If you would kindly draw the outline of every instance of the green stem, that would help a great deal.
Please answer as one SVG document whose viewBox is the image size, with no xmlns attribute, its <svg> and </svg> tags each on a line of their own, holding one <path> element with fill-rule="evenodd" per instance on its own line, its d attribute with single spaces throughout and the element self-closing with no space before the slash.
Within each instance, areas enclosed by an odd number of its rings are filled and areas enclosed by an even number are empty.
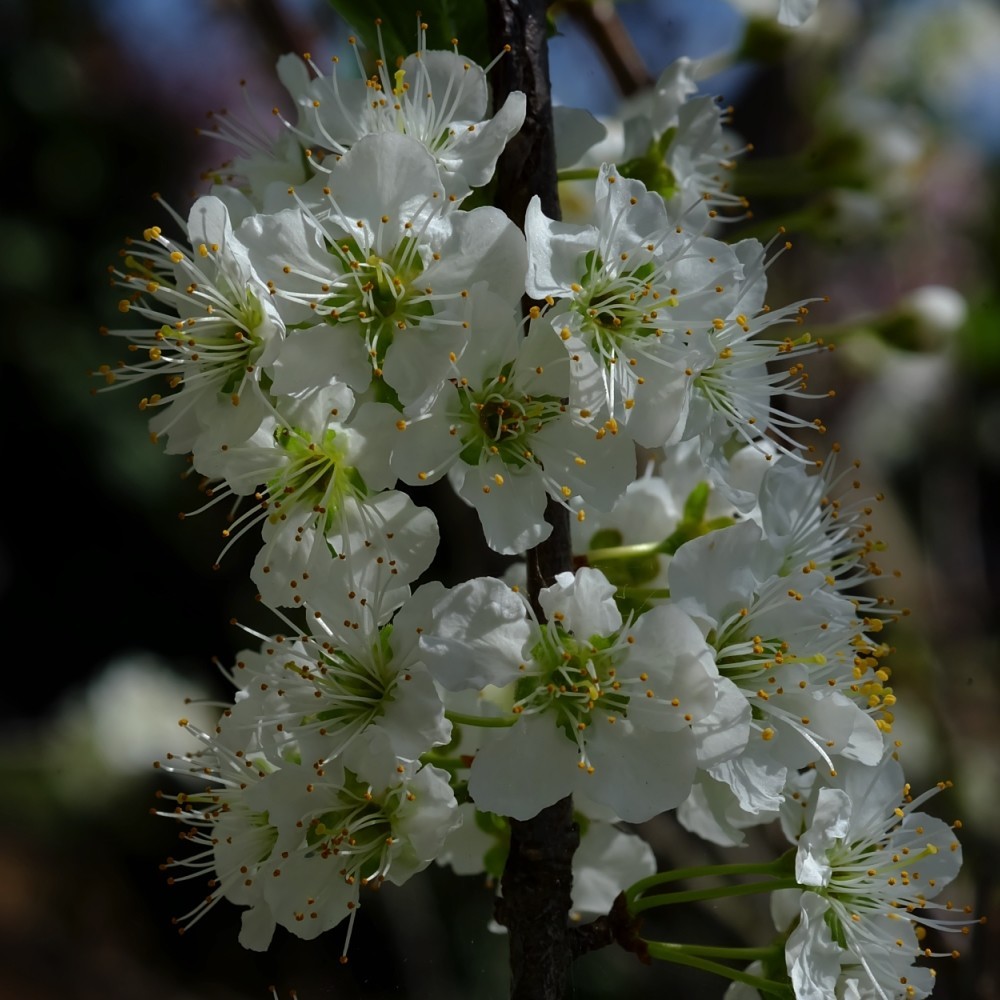
<svg viewBox="0 0 1000 1000">
<path fill-rule="evenodd" d="M 420 756 L 420 761 L 425 764 L 431 764 L 448 772 L 455 778 L 459 771 L 468 768 L 468 760 L 457 757 L 436 756 L 433 750 Z"/>
<path fill-rule="evenodd" d="M 585 552 L 585 557 L 591 565 L 601 561 L 609 561 L 656 554 L 661 550 L 661 542 L 648 542 L 592 549 Z"/>
<path fill-rule="evenodd" d="M 449 710 L 445 712 L 445 716 L 451 723 L 488 728 L 509 728 L 516 724 L 518 716 L 494 717 L 486 717 L 462 713 Z"/>
<path fill-rule="evenodd" d="M 747 961 L 775 959 L 783 954 L 781 947 L 773 945 L 753 947 L 733 947 L 687 944 L 671 944 L 664 942 L 657 943 L 683 949 L 687 954 L 699 957 L 715 959 L 728 959 L 738 961 Z"/>
<path fill-rule="evenodd" d="M 769 160 L 742 160 L 738 167 L 738 186 L 740 191 L 749 195 L 774 195 L 816 193 L 835 188 L 853 188 L 864 187 L 864 177 L 855 169 L 836 166 L 828 169 L 812 167 L 802 156 Z"/>
<path fill-rule="evenodd" d="M 715 899 L 770 892 L 785 888 L 794 888 L 798 885 L 792 877 L 771 881 L 714 887 L 709 889 L 662 893 L 630 902 L 629 911 L 633 916 L 646 910 L 677 903 L 699 902 Z"/>
<path fill-rule="evenodd" d="M 654 958 L 700 969 L 748 985 L 764 993 L 783 998 L 792 998 L 793 994 L 790 986 L 747 973 L 690 953 L 686 950 L 689 946 L 660 942 L 646 942 L 649 955 Z"/>
<path fill-rule="evenodd" d="M 630 901 L 637 900 L 640 895 L 650 889 L 676 881 L 702 877 L 740 875 L 768 875 L 781 878 L 789 874 L 790 853 L 786 853 L 774 861 L 764 862 L 745 862 L 722 865 L 707 865 L 682 868 L 654 874 L 638 881 L 626 890 L 626 895 Z"/>
</svg>

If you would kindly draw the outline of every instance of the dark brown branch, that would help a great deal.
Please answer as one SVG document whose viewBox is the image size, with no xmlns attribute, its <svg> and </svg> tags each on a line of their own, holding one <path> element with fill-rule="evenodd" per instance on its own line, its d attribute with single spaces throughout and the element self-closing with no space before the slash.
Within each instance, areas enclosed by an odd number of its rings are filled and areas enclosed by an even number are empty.
<svg viewBox="0 0 1000 1000">
<path fill-rule="evenodd" d="M 645 964 L 651 963 L 646 942 L 638 935 L 642 917 L 632 917 L 629 912 L 625 895 L 623 891 L 616 898 L 609 913 L 590 922 L 573 929 L 571 938 L 574 956 L 579 956 L 615 943 L 627 951 L 633 952 Z"/>
<path fill-rule="evenodd" d="M 502 880 L 502 898 L 498 900 L 496 919 L 508 929 L 511 977 L 510 1000 L 562 1000 L 567 994 L 570 967 L 575 956 L 568 925 L 568 915 L 571 907 L 572 857 L 579 843 L 579 831 L 573 819 L 572 799 L 568 796 L 526 821 L 510 820 L 511 833 L 509 853 Z"/>
<path fill-rule="evenodd" d="M 502 896 L 497 905 L 497 920 L 508 928 L 512 1000 L 564 1000 L 574 951 L 567 920 L 571 905 L 572 859 L 579 842 L 579 831 L 573 819 L 572 799 L 568 795 L 525 822 L 512 819 L 510 849 L 502 880 Z M 510 142 L 498 165 L 495 204 L 523 229 L 527 204 L 536 193 L 547 216 L 560 219 L 547 47 L 546 0 L 487 0 L 488 25 L 494 50 L 511 47 L 494 68 L 492 81 L 495 106 L 500 106 L 510 92 L 518 90 L 526 94 L 526 120 L 519 134 Z M 538 598 L 540 589 L 551 584 L 559 572 L 572 570 L 568 510 L 550 500 L 544 515 L 553 528 L 549 539 L 527 553 L 529 600 L 542 621 Z"/>
<path fill-rule="evenodd" d="M 547 44 L 546 0 L 487 0 L 487 14 L 491 43 L 498 52 L 507 44 L 511 50 L 498 61 L 492 72 L 494 105 L 499 107 L 510 92 L 520 90 L 526 95 L 527 105 L 526 118 L 522 129 L 508 144 L 498 164 L 495 202 L 517 224 L 523 228 L 526 206 L 534 194 L 540 195 L 542 211 L 551 218 L 561 219 L 558 199 L 555 150 Z"/>
</svg>

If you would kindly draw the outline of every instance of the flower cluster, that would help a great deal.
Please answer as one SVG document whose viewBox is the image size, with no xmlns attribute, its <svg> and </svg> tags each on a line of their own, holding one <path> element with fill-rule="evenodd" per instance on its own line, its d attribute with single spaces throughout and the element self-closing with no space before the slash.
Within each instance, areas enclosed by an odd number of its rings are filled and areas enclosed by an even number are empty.
<svg viewBox="0 0 1000 1000">
<path fill-rule="evenodd" d="M 179 921 L 188 928 L 222 897 L 244 907 L 242 944 L 266 949 L 276 925 L 310 938 L 356 913 L 362 888 L 402 882 L 433 862 L 499 875 L 509 819 L 524 820 L 571 794 L 585 835 L 576 862 L 575 911 L 602 913 L 624 886 L 655 875 L 651 850 L 621 827 L 675 809 L 685 828 L 720 844 L 740 843 L 745 828 L 781 817 L 797 845 L 798 914 L 788 920 L 788 971 L 797 996 L 897 996 L 897 980 L 926 996 L 926 976 L 905 971 L 919 949 L 909 914 L 931 895 L 914 888 L 909 853 L 936 888 L 953 878 L 959 858 L 944 827 L 907 807 L 887 814 L 885 789 L 902 785 L 890 753 L 894 697 L 880 632 L 896 610 L 865 588 L 879 575 L 869 499 L 834 451 L 824 460 L 798 437 L 821 428 L 802 358 L 825 347 L 804 329 L 809 304 L 767 305 L 767 269 L 781 251 L 751 238 L 728 244 L 715 235 L 718 213 L 744 208 L 720 178 L 730 162 L 723 113 L 712 99 L 697 97 L 687 60 L 669 69 L 617 162 L 569 143 L 563 162 L 592 163 L 593 216 L 561 223 L 530 201 L 523 233 L 501 210 L 469 197 L 484 188 L 526 112 L 522 93 L 491 109 L 485 71 L 457 51 L 427 51 L 421 26 L 417 50 L 390 72 L 384 54 L 367 80 L 286 55 L 277 70 L 297 109 L 276 141 L 223 117 L 216 131 L 242 150 L 169 237 L 159 225 L 128 243 L 111 278 L 120 289 L 129 361 L 100 369 L 108 384 L 166 383 L 143 399 L 153 436 L 205 477 L 209 508 L 224 501 L 233 511 L 218 558 L 241 536 L 261 539 L 250 578 L 281 625 L 228 669 L 236 697 L 208 732 L 183 721 L 202 748 L 159 765 L 202 784 L 172 797 L 195 853 L 165 863 L 174 881 L 208 874 L 212 893 Z M 518 557 L 551 536 L 550 505 L 571 511 L 576 563 L 534 595 L 510 579 L 472 578 L 451 587 L 425 577 L 440 543 L 436 514 L 419 502 L 422 486 L 444 479 L 477 514 L 488 547 Z M 888 906 L 904 909 L 896 939 L 877 918 Z"/>
</svg>

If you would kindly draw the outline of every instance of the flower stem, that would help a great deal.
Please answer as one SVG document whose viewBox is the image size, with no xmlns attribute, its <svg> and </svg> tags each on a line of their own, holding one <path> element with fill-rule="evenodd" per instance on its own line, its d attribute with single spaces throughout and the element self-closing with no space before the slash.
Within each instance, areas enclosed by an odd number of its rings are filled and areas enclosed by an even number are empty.
<svg viewBox="0 0 1000 1000">
<path fill-rule="evenodd" d="M 712 959 L 726 959 L 749 962 L 755 960 L 763 960 L 779 958 L 782 954 L 780 946 L 773 945 L 754 947 L 735 947 L 682 944 L 673 945 L 663 942 L 650 943 L 659 944 L 669 947 L 681 949 L 688 954 L 693 956 Z"/>
<path fill-rule="evenodd" d="M 647 542 L 627 545 L 591 549 L 586 552 L 586 557 L 589 563 L 593 565 L 594 563 L 656 554 L 662 550 L 662 542 Z"/>
<path fill-rule="evenodd" d="M 453 723 L 484 728 L 506 728 L 515 725 L 517 721 L 517 716 L 493 717 L 486 717 L 457 712 L 449 710 L 444 713 L 446 718 Z"/>
<path fill-rule="evenodd" d="M 769 881 L 712 887 L 705 889 L 662 893 L 629 902 L 629 910 L 634 915 L 653 908 L 679 903 L 697 902 L 721 898 L 771 892 L 783 888 L 794 888 L 797 883 L 791 878 Z"/>
<path fill-rule="evenodd" d="M 577 168 L 573 169 L 565 169 L 558 172 L 558 181 L 583 180 L 593 180 L 597 178 L 599 171 L 595 168 Z"/>
<path fill-rule="evenodd" d="M 638 881 L 625 891 L 629 899 L 637 899 L 641 894 L 649 889 L 675 881 L 714 876 L 723 877 L 733 875 L 772 875 L 776 877 L 783 877 L 789 873 L 789 852 L 773 861 L 765 862 L 741 862 L 723 865 L 705 865 L 676 869 L 666 872 L 659 872 Z"/>
<path fill-rule="evenodd" d="M 616 594 L 619 599 L 639 603 L 654 600 L 665 600 L 670 598 L 670 588 L 649 588 L 624 586 L 617 589 Z"/>
<path fill-rule="evenodd" d="M 797 884 L 791 874 L 794 852 L 788 851 L 776 860 L 767 862 L 695 866 L 657 873 L 640 880 L 626 890 L 626 896 L 629 912 L 634 915 L 642 911 L 665 905 L 773 891 L 779 888 L 792 888 Z M 733 885 L 715 886 L 703 889 L 664 892 L 642 898 L 644 893 L 677 881 L 708 877 L 724 877 L 733 875 L 769 876 L 766 881 Z"/>
<path fill-rule="evenodd" d="M 649 956 L 658 959 L 704 970 L 731 980 L 743 983 L 769 995 L 785 998 L 793 998 L 791 985 L 778 983 L 743 971 L 731 968 L 701 955 L 692 953 L 693 946 L 663 942 L 646 942 Z M 721 949 L 735 951 L 757 951 L 771 953 L 771 949 Z"/>
</svg>

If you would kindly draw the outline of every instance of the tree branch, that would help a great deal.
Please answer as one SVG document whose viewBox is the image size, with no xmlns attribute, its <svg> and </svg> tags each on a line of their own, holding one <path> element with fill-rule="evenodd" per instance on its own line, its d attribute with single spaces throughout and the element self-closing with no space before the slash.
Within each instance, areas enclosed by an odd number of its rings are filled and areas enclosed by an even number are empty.
<svg viewBox="0 0 1000 1000">
<path fill-rule="evenodd" d="M 562 1000 L 566 993 L 574 950 L 568 926 L 572 881 L 572 858 L 579 842 L 579 831 L 573 820 L 572 798 L 568 796 L 525 821 L 511 819 L 510 849 L 502 880 L 503 895 L 497 906 L 497 920 L 508 928 L 512 1000 Z M 495 106 L 499 106 L 513 90 L 525 93 L 527 106 L 525 124 L 507 147 L 498 164 L 495 204 L 523 229 L 527 204 L 536 193 L 547 216 L 560 219 L 548 64 L 546 0 L 486 0 L 491 43 L 497 52 L 509 44 L 510 50 L 494 67 L 492 80 Z M 553 528 L 549 539 L 527 553 L 529 599 L 541 621 L 538 593 L 560 572 L 572 570 L 568 510 L 550 499 L 544 515 Z"/>
<path fill-rule="evenodd" d="M 581 26 L 599 51 L 621 94 L 627 96 L 652 86 L 654 80 L 613 4 L 604 0 L 562 0 L 560 8 Z"/>
</svg>

